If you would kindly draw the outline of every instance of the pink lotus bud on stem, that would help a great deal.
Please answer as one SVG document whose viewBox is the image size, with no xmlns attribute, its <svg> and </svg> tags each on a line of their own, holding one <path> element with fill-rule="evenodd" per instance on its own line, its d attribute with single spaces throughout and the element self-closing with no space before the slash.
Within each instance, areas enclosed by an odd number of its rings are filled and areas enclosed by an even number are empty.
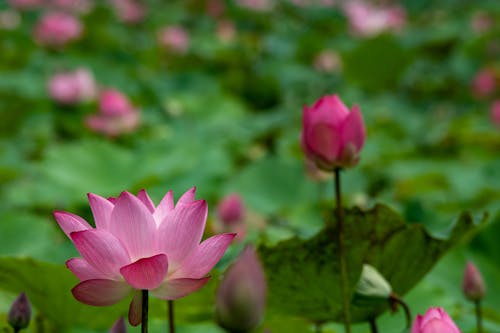
<svg viewBox="0 0 500 333">
<path fill-rule="evenodd" d="M 445 311 L 445 310 L 439 307 L 430 307 L 424 316 L 418 314 L 412 326 L 411 333 L 429 333 L 433 332 L 446 333 L 461 333 L 460 329 L 456 325 L 453 321 Z"/>
<path fill-rule="evenodd" d="M 242 198 L 237 194 L 230 194 L 222 199 L 219 203 L 216 209 L 217 210 L 217 214 L 219 218 L 224 224 L 228 225 L 233 224 L 239 222 L 244 218 L 245 212 L 245 207 Z"/>
<path fill-rule="evenodd" d="M 23 291 L 14 301 L 12 304 L 7 317 L 7 321 L 14 330 L 14 332 L 18 332 L 22 329 L 28 327 L 31 317 L 32 310 L 31 305 L 27 296 Z"/>
<path fill-rule="evenodd" d="M 477 301 L 481 300 L 484 296 L 486 291 L 485 284 L 482 277 L 480 272 L 475 264 L 471 262 L 467 262 L 465 270 L 463 279 L 462 288 L 464 294 L 469 300 L 473 301 Z"/>
<path fill-rule="evenodd" d="M 261 321 L 264 313 L 267 286 L 263 269 L 254 248 L 250 246 L 247 246 L 233 264 L 229 267 L 217 291 L 216 306 L 216 319 L 219 325 L 229 331 L 233 331 L 244 332 L 249 331 L 257 327 Z"/>
</svg>

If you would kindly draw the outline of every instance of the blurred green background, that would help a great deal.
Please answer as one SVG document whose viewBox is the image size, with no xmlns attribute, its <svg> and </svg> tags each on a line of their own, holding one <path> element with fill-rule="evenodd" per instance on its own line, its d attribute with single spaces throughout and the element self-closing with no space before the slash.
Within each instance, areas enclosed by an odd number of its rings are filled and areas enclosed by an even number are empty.
<svg viewBox="0 0 500 333">
<path fill-rule="evenodd" d="M 444 306 L 464 332 L 474 332 L 473 306 L 461 295 L 460 283 L 467 258 L 476 261 L 488 285 L 485 310 L 487 332 L 500 332 L 500 241 L 500 130 L 489 112 L 495 100 L 500 100 L 500 2 L 496 0 L 414 0 L 366 2 L 366 17 L 360 21 L 344 1 L 270 1 L 152 0 L 135 3 L 145 11 L 135 21 L 123 17 L 118 2 L 97 1 L 75 14 L 85 27 L 81 37 L 65 46 L 47 47 L 33 40 L 33 29 L 44 12 L 63 9 L 48 5 L 16 8 L 13 1 L 0 0 L 0 325 L 14 297 L 22 290 L 33 291 L 38 315 L 28 331 L 65 332 L 105 332 L 120 314 L 126 314 L 127 302 L 105 311 L 60 303 L 72 299 L 68 289 L 77 282 L 62 267 L 67 258 L 78 255 L 51 217 L 54 210 L 67 210 L 92 220 L 85 193 L 115 196 L 124 189 L 135 192 L 145 187 L 156 202 L 171 188 L 177 198 L 190 187 L 198 186 L 198 198 L 208 199 L 210 209 L 209 226 L 215 221 L 214 208 L 225 194 L 240 193 L 252 219 L 248 241 L 272 244 L 295 235 L 311 237 L 323 224 L 317 201 L 328 202 L 333 196 L 332 180 L 319 180 L 307 174 L 299 142 L 302 108 L 325 94 L 338 93 L 347 106 L 359 105 L 367 125 L 367 141 L 358 166 L 344 173 L 343 184 L 345 203 L 366 208 L 381 201 L 397 209 L 409 223 L 422 223 L 435 235 L 445 231 L 463 209 L 478 215 L 489 211 L 489 224 L 471 240 L 458 246 L 406 297 L 414 313 L 422 313 L 430 306 Z M 132 131 L 111 137 L 89 129 L 84 120 L 99 109 L 96 101 L 61 106 L 50 97 L 47 84 L 55 73 L 80 68 L 89 69 L 100 87 L 119 89 L 140 112 L 140 125 Z M 180 332 L 220 332 L 211 322 L 213 295 L 217 281 L 216 277 L 204 291 L 178 303 Z M 301 318 L 286 318 L 268 313 L 262 327 L 274 332 L 313 331 L 313 326 Z M 380 321 L 382 332 L 401 332 L 403 314 L 384 315 Z M 179 43 L 161 41 L 161 29 L 174 26 L 184 31 Z M 164 326 L 162 307 L 153 313 L 153 333 Z M 219 267 L 233 259 L 243 245 L 235 244 Z M 477 76 L 486 70 L 492 78 L 489 87 Z M 338 325 L 326 325 L 323 332 L 340 332 Z M 366 325 L 358 325 L 355 332 L 368 332 Z"/>
</svg>

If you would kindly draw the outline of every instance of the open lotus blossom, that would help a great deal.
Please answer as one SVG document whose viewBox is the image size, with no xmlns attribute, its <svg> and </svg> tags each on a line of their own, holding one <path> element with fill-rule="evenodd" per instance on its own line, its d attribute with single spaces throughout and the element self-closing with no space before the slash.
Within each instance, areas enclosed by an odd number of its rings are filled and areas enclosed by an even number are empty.
<svg viewBox="0 0 500 333">
<path fill-rule="evenodd" d="M 149 290 L 152 295 L 160 299 L 173 300 L 183 297 L 203 287 L 210 278 L 206 275 L 220 259 L 234 238 L 235 234 L 222 234 L 211 237 L 200 243 L 202 238 L 207 216 L 207 203 L 203 200 L 195 200 L 195 187 L 182 195 L 175 206 L 172 191 L 168 192 L 156 207 L 145 190 L 141 190 L 136 196 L 128 192 L 122 192 L 118 198 L 107 199 L 92 193 L 88 194 L 89 201 L 96 227 L 92 227 L 82 218 L 71 213 L 58 211 L 54 213 L 55 218 L 62 230 L 71 240 L 82 257 L 69 259 L 65 265 L 82 281 L 71 290 L 77 300 L 88 305 L 103 306 L 114 304 L 125 298 L 134 290 L 136 291 L 129 312 L 129 320 L 132 325 L 138 325 L 141 320 L 141 290 Z"/>
<path fill-rule="evenodd" d="M 424 316 L 418 314 L 412 326 L 411 333 L 437 333 L 435 332 L 444 333 L 461 333 L 460 329 L 456 325 L 446 312 L 445 310 L 439 307 L 430 307 Z"/>
<path fill-rule="evenodd" d="M 303 127 L 301 137 L 302 147 L 307 157 L 316 164 L 319 168 L 327 171 L 331 171 L 339 167 L 350 167 L 356 165 L 359 160 L 359 153 L 364 144 L 366 135 L 363 119 L 360 111 L 357 106 L 352 107 L 351 111 L 346 107 L 337 95 L 329 95 L 321 98 L 311 107 L 305 106 L 303 112 Z"/>
<path fill-rule="evenodd" d="M 42 17 L 35 27 L 34 32 L 34 37 L 37 42 L 38 43 L 45 46 L 56 47 L 60 47 L 66 45 L 66 44 L 79 38 L 83 32 L 83 26 L 78 19 L 70 14 L 63 12 L 49 12 Z"/>
</svg>

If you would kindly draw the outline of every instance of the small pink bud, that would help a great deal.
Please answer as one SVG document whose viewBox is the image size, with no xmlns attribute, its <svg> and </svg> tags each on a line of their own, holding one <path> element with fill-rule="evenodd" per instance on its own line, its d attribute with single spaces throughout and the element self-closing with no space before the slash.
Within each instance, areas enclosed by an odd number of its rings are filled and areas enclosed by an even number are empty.
<svg viewBox="0 0 500 333">
<path fill-rule="evenodd" d="M 7 320 L 11 327 L 13 327 L 15 331 L 28 327 L 31 317 L 31 305 L 27 296 L 23 291 L 14 301 L 12 304 L 7 317 Z"/>
<path fill-rule="evenodd" d="M 114 324 L 110 330 L 109 333 L 126 333 L 127 331 L 126 325 L 123 317 L 120 317 Z"/>
<path fill-rule="evenodd" d="M 238 194 L 230 194 L 221 200 L 216 208 L 219 219 L 225 224 L 233 224 L 239 222 L 244 218 L 245 212 L 245 207 L 241 198 Z"/>
<path fill-rule="evenodd" d="M 105 89 L 100 93 L 99 104 L 100 110 L 103 114 L 111 116 L 123 115 L 128 113 L 133 108 L 127 97 L 119 91 L 114 89 Z"/>
<path fill-rule="evenodd" d="M 491 120 L 494 125 L 500 128 L 500 99 L 495 101 L 492 103 L 490 111 L 491 115 Z"/>
<path fill-rule="evenodd" d="M 406 23 L 406 12 L 401 6 L 380 7 L 376 7 L 372 4 L 359 0 L 353 0 L 351 1 L 345 2 L 343 9 L 349 21 L 351 28 L 355 34 L 362 36 L 373 36 L 387 30 L 391 30 L 396 31 L 401 29 Z"/>
<path fill-rule="evenodd" d="M 468 299 L 472 301 L 476 301 L 480 300 L 484 297 L 486 289 L 485 284 L 481 275 L 481 274 L 475 264 L 471 262 L 467 262 L 464 274 L 462 286 L 463 293 Z"/>
<path fill-rule="evenodd" d="M 62 12 L 53 12 L 44 15 L 39 21 L 35 27 L 34 32 L 34 38 L 41 45 L 53 47 L 60 47 L 79 38 L 83 32 L 83 27 L 80 21 L 72 15 Z"/>
<path fill-rule="evenodd" d="M 472 89 L 474 94 L 478 97 L 486 97 L 490 95 L 495 91 L 497 83 L 496 82 L 496 78 L 494 72 L 490 69 L 486 68 L 478 72 L 475 76 L 472 83 Z"/>
<path fill-rule="evenodd" d="M 337 95 L 329 95 L 321 98 L 310 108 L 305 106 L 303 112 L 303 127 L 301 137 L 302 147 L 307 157 L 316 163 L 319 168 L 327 171 L 331 171 L 339 167 L 351 167 L 357 164 L 359 160 L 359 154 L 364 144 L 366 135 L 363 119 L 359 108 L 355 105 L 350 112 Z"/>
<path fill-rule="evenodd" d="M 158 34 L 158 41 L 160 45 L 165 48 L 180 54 L 184 54 L 188 51 L 190 43 L 190 37 L 186 29 L 181 26 L 173 25 L 161 29 Z"/>
<path fill-rule="evenodd" d="M 219 325 L 224 328 L 231 331 L 245 332 L 253 329 L 258 326 L 263 317 L 265 304 L 267 287 L 264 272 L 255 250 L 252 246 L 247 246 L 233 264 L 227 270 L 217 292 L 216 305 L 216 318 Z"/>
<path fill-rule="evenodd" d="M 69 105 L 91 100 L 95 98 L 97 94 L 97 85 L 91 73 L 85 69 L 78 69 L 72 72 L 65 72 L 56 74 L 49 80 L 48 89 L 51 98 L 57 102 L 57 103 Z"/>
<path fill-rule="evenodd" d="M 430 307 L 424 316 L 420 315 L 417 315 L 412 328 L 411 333 L 432 333 L 436 332 L 443 333 L 462 333 L 453 321 L 446 312 L 442 308 L 438 307 L 434 308 Z"/>
<path fill-rule="evenodd" d="M 315 69 L 321 72 L 328 72 L 326 73 L 338 71 L 342 66 L 341 59 L 339 55 L 335 51 L 329 50 L 324 50 L 315 57 L 313 65 L 314 65 Z"/>
</svg>

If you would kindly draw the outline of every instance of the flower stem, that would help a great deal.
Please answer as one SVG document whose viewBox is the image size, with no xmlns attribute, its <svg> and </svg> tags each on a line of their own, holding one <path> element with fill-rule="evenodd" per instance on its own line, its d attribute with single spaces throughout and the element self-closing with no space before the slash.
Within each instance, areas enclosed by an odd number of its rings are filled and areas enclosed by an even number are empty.
<svg viewBox="0 0 500 333">
<path fill-rule="evenodd" d="M 346 333 L 351 333 L 350 322 L 350 305 L 348 285 L 348 275 L 345 255 L 344 250 L 343 227 L 342 201 L 341 194 L 341 185 L 340 176 L 341 168 L 335 168 L 335 186 L 336 206 L 338 246 L 340 248 L 338 249 L 340 262 L 341 284 L 343 313 L 345 330 Z"/>
<path fill-rule="evenodd" d="M 173 300 L 169 300 L 167 301 L 168 307 L 168 315 L 169 329 L 169 333 L 175 333 L 174 314 L 174 302 Z"/>
<path fill-rule="evenodd" d="M 141 329 L 141 333 L 148 333 L 148 290 L 142 290 L 142 314 Z"/>
<path fill-rule="evenodd" d="M 378 329 L 376 322 L 376 319 L 375 318 L 371 318 L 369 321 L 370 328 L 370 332 L 373 333 L 377 333 L 379 332 Z"/>
<path fill-rule="evenodd" d="M 412 318 L 410 309 L 408 305 L 397 295 L 395 293 L 391 293 L 389 297 L 389 301 L 392 307 L 393 311 L 397 311 L 397 306 L 398 304 L 402 306 L 404 310 L 406 319 L 406 328 L 410 328 L 412 322 Z"/>
<path fill-rule="evenodd" d="M 482 321 L 482 311 L 481 304 L 480 300 L 478 300 L 476 301 L 475 302 L 476 321 L 477 325 L 477 333 L 481 333 L 483 332 Z"/>
</svg>

